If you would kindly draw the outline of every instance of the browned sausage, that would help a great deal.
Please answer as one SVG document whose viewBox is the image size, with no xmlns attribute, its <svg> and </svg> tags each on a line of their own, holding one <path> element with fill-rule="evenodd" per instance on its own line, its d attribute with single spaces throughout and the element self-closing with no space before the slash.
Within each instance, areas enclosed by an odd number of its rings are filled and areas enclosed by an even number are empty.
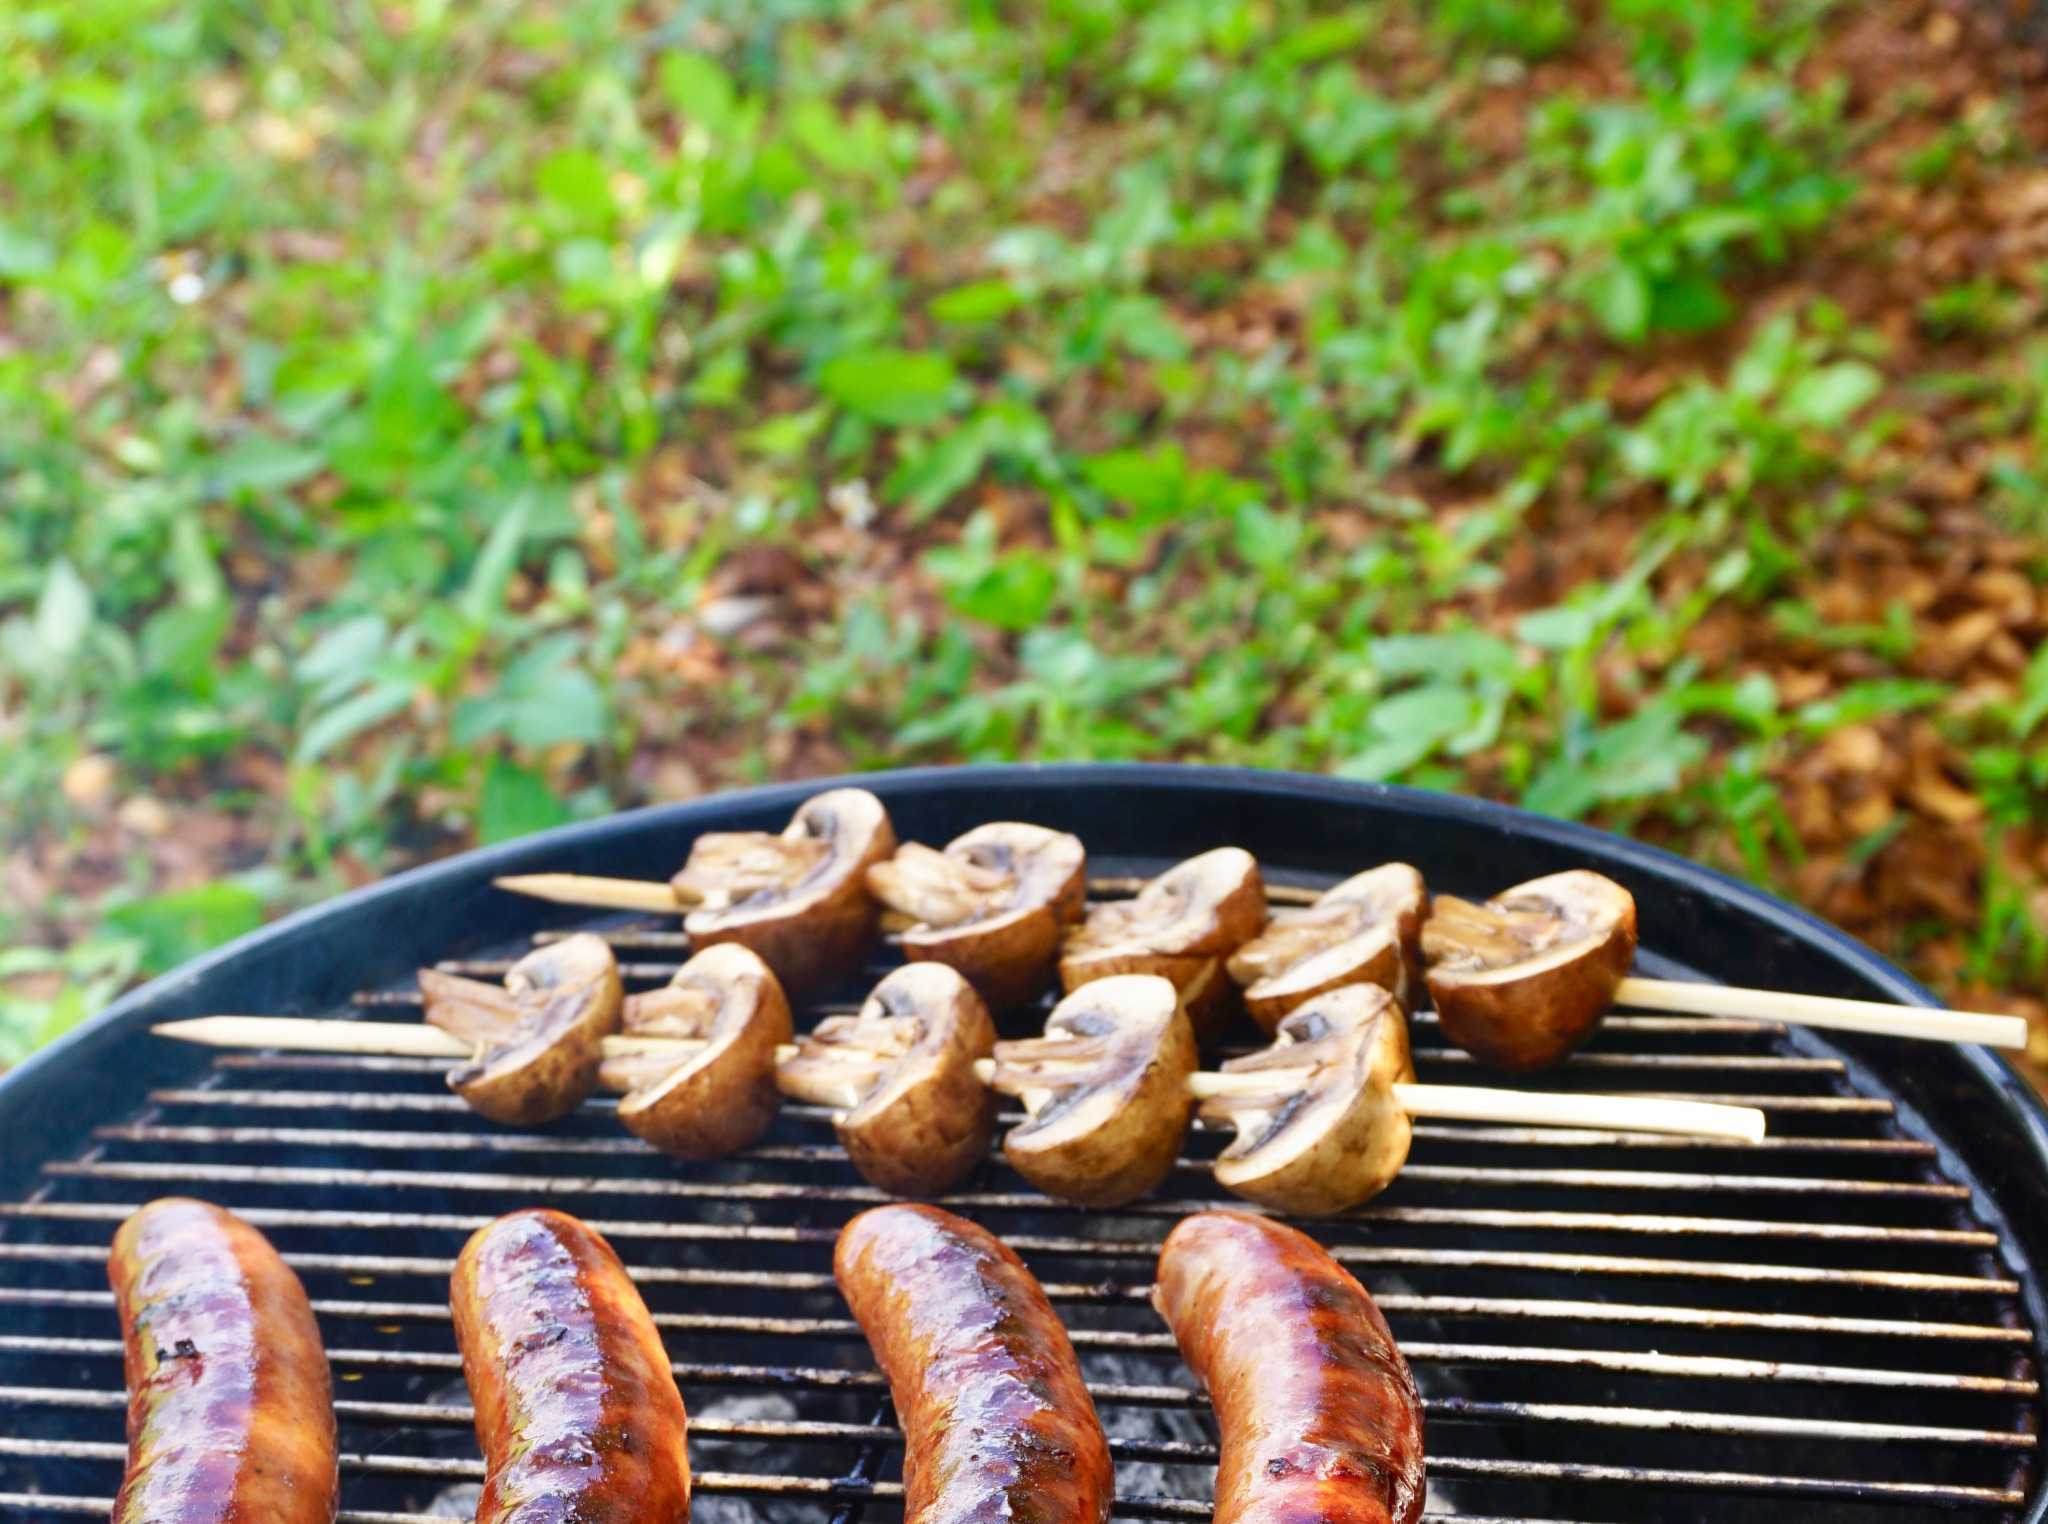
<svg viewBox="0 0 2048 1524">
<path fill-rule="evenodd" d="M 127 1472 L 112 1512 L 112 1524 L 333 1524 L 338 1498 L 337 1443 L 329 1367 L 315 1320 L 300 1282 L 260 1232 L 218 1207 L 194 1200 L 167 1197 L 142 1207 L 115 1234 L 108 1270 L 124 1337 L 128 1412 Z"/>
<path fill-rule="evenodd" d="M 652 1317 L 614 1252 L 602 1237 L 572 1216 L 533 1208 L 510 1214 L 476 1232 L 458 1257 L 450 1291 L 455 1328 L 487 1470 L 475 1524 L 682 1524 L 689 1516 L 690 1483 L 684 1406 Z"/>
<path fill-rule="evenodd" d="M 1291 1227 L 1238 1212 L 1213 1210 L 1183 1219 L 1162 1246 L 1154 1297 L 1176 1336 L 1184 1361 L 1208 1389 L 1222 1438 L 1213 1524 L 1414 1524 L 1425 1497 L 1422 1413 L 1417 1387 L 1379 1311 L 1359 1283 L 1313 1240 Z"/>
<path fill-rule="evenodd" d="M 1011 1250 L 974 1223 L 926 1205 L 893 1205 L 864 1212 L 841 1231 L 834 1257 L 835 1276 L 888 1381 L 905 1438 L 905 1524 L 1103 1524 L 1113 1503 L 1114 1477 L 1106 1440 L 1067 1335 L 1036 1280 Z"/>
</svg>

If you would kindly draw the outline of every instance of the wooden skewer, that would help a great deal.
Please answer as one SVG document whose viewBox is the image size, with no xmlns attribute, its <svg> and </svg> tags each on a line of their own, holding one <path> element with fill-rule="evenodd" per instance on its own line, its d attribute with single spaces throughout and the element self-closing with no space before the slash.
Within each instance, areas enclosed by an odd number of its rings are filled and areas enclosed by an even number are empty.
<svg viewBox="0 0 2048 1524">
<path fill-rule="evenodd" d="M 296 1051 L 432 1058 L 469 1059 L 475 1054 L 476 1045 L 431 1025 L 421 1024 L 229 1015 L 220 1015 L 159 1024 L 150 1029 L 158 1035 L 209 1046 L 232 1048 L 278 1048 Z M 606 1058 L 691 1049 L 703 1044 L 687 1039 L 614 1035 L 601 1038 L 601 1051 Z"/>
<path fill-rule="evenodd" d="M 1870 1001 L 1630 977 L 1620 981 L 1614 1005 L 1674 1013 L 1766 1019 L 1814 1027 L 1936 1041 L 1968 1043 L 2023 1050 L 2028 1046 L 2028 1029 L 2024 1017 L 1906 1007 Z"/>
<path fill-rule="evenodd" d="M 1760 1110 L 1700 1103 L 1398 1083 L 1393 1088 L 1397 1103 L 1412 1115 L 1491 1122 L 1710 1136 L 1755 1141 L 1765 1136 L 1765 1116 Z M 472 1058 L 476 1046 L 436 1027 L 420 1024 L 223 1015 L 160 1024 L 151 1028 L 157 1035 L 210 1046 L 454 1059 Z M 1309 1080 L 1309 1069 L 1277 1069 L 1252 1072 L 1200 1073 L 1190 1076 L 1189 1089 L 1197 1098 L 1268 1091 Z M 605 1058 L 663 1053 L 682 1057 L 703 1046 L 701 1040 L 614 1035 L 600 1039 Z M 974 1067 L 985 1083 L 994 1077 L 994 1060 L 980 1060 Z M 776 1062 L 784 1063 L 800 1051 L 794 1044 L 777 1046 Z"/>
<path fill-rule="evenodd" d="M 663 914 L 682 914 L 684 909 L 667 883 L 599 877 L 564 873 L 507 876 L 494 880 L 495 887 L 557 903 Z"/>
</svg>

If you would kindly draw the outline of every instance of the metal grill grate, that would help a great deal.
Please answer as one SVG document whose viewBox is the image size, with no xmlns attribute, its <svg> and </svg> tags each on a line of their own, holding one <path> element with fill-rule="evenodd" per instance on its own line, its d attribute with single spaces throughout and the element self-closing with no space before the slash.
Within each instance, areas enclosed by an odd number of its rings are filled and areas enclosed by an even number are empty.
<svg viewBox="0 0 2048 1524">
<path fill-rule="evenodd" d="M 1506 1520 L 1920 1520 L 1966 1511 L 1991 1519 L 2018 1511 L 2035 1472 L 2033 1335 L 1969 1192 L 1830 1048 L 1751 1020 L 1614 1018 L 1590 1049 L 1536 1082 L 1592 1091 L 1670 1094 L 1764 1106 L 1774 1135 L 1757 1149 L 1671 1138 L 1447 1124 L 1418 1125 L 1408 1170 L 1370 1207 L 1308 1225 L 1372 1289 L 1416 1371 L 1428 1406 L 1432 1516 Z M 545 1201 L 579 1213 L 615 1242 L 663 1328 L 689 1408 L 699 1519 L 820 1524 L 897 1515 L 900 1448 L 878 1375 L 830 1280 L 830 1250 L 841 1222 L 882 1197 L 853 1174 L 820 1108 L 788 1105 L 763 1145 L 719 1165 L 682 1166 L 621 1132 L 603 1100 L 545 1133 L 495 1129 L 447 1092 L 433 1060 L 225 1054 L 199 1084 L 155 1090 L 141 1113 L 96 1129 L 88 1152 L 50 1164 L 29 1199 L 0 1204 L 0 1509 L 19 1514 L 105 1513 L 123 1463 L 120 1351 L 103 1265 L 114 1224 L 145 1199 L 182 1192 L 226 1204 L 270 1235 L 305 1280 L 331 1349 L 342 1429 L 345 1519 L 367 1524 L 462 1516 L 480 1470 L 444 1296 L 463 1237 L 503 1210 Z M 1071 1329 L 1118 1458 L 1120 1517 L 1206 1519 L 1214 1428 L 1146 1295 L 1157 1245 L 1177 1217 L 1221 1196 L 1208 1176 L 1220 1139 L 1199 1133 L 1159 1197 L 1105 1215 L 1033 1194 L 997 1158 L 950 1205 L 1001 1232 L 1039 1275 Z M 668 978 L 679 938 L 658 925 L 605 923 L 633 988 Z M 1478 1079 L 1424 1014 L 1413 1029 L 1422 1079 Z M 417 994 L 400 989 L 357 997 L 369 1018 L 407 1019 Z M 443 966 L 490 976 L 502 958 Z"/>
</svg>

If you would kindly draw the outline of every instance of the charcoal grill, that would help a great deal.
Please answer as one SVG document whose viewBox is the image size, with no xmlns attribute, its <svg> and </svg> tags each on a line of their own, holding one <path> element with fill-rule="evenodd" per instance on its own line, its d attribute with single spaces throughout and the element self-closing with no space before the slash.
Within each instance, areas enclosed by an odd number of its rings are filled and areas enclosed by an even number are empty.
<svg viewBox="0 0 2048 1524">
<path fill-rule="evenodd" d="M 575 1211 L 613 1239 L 662 1325 L 690 1411 L 699 1518 L 723 1524 L 884 1524 L 900 1515 L 900 1447 L 882 1385 L 829 1277 L 840 1223 L 880 1198 L 850 1170 L 821 1109 L 790 1105 L 760 1146 L 718 1165 L 683 1165 L 624 1135 L 600 1100 L 553 1128 L 521 1132 L 486 1123 L 445 1090 L 442 1063 L 388 1058 L 209 1053 L 145 1035 L 150 1022 L 225 1011 L 415 1019 L 412 969 L 428 962 L 492 973 L 535 940 L 589 927 L 612 937 L 631 988 L 666 979 L 683 953 L 675 923 L 563 910 L 492 890 L 493 875 L 546 869 L 653 879 L 673 871 L 700 830 L 778 828 L 815 785 L 763 789 L 564 829 L 421 869 L 282 922 L 147 987 L 0 1082 L 0 1510 L 19 1517 L 106 1513 L 124 1458 L 118 1333 L 102 1266 L 114 1224 L 145 1199 L 180 1192 L 223 1203 L 265 1230 L 306 1281 L 331 1351 L 342 1431 L 344 1520 L 365 1524 L 463 1516 L 480 1469 L 445 1303 L 445 1279 L 464 1236 L 499 1212 L 541 1202 Z M 2036 1458 L 2044 1310 L 2036 1265 L 2048 1242 L 2048 1131 L 2026 1088 L 1985 1051 L 1816 1034 L 1753 1020 L 1613 1018 L 1586 1051 L 1531 1083 L 1585 1091 L 1677 1094 L 1765 1107 L 1773 1135 L 1762 1147 L 1456 1124 L 1418 1125 L 1411 1163 L 1393 1188 L 1363 1209 L 1308 1225 L 1375 1293 L 1414 1366 L 1428 1405 L 1430 1516 L 1506 1521 L 2043 1519 Z M 1098 878 L 1138 875 L 1223 843 L 1250 848 L 1277 884 L 1311 888 L 1389 858 L 1415 862 L 1434 887 L 1469 894 L 1572 865 L 1606 871 L 1638 896 L 1644 973 L 1928 1004 L 1926 992 L 1847 937 L 1752 889 L 1649 848 L 1483 803 L 1288 775 L 1207 768 L 1057 766 L 902 772 L 855 779 L 884 797 L 903 838 L 937 843 L 990 818 L 1028 819 L 1082 835 Z M 1071 1329 L 1118 1458 L 1119 1517 L 1200 1521 L 1213 1483 L 1214 1426 L 1146 1296 L 1156 1246 L 1179 1215 L 1220 1196 L 1207 1171 L 1221 1140 L 1198 1133 L 1157 1197 L 1105 1214 L 1034 1195 L 997 1157 L 948 1203 L 1004 1235 L 1039 1275 Z M 1413 1029 L 1422 1079 L 1485 1082 L 1423 1014 Z M 797 1021 L 858 1001 L 857 980 Z"/>
</svg>

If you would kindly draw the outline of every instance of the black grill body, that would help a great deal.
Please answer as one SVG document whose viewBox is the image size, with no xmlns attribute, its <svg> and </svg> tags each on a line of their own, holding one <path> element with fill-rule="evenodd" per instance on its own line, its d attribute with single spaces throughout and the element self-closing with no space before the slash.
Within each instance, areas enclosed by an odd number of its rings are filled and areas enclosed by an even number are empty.
<svg viewBox="0 0 2048 1524">
<path fill-rule="evenodd" d="M 690 1409 L 699 1519 L 825 1524 L 896 1518 L 899 1454 L 885 1393 L 830 1281 L 830 1247 L 842 1222 L 879 1198 L 846 1165 L 823 1111 L 790 1105 L 759 1148 L 710 1166 L 667 1160 L 624 1134 L 601 1101 L 549 1129 L 501 1129 L 466 1111 L 431 1061 L 213 1053 L 147 1036 L 150 1023 L 219 1012 L 408 1018 L 413 969 L 444 960 L 499 961 L 571 926 L 609 931 L 634 989 L 662 980 L 681 956 L 673 924 L 552 907 L 491 889 L 494 875 L 547 870 L 663 879 L 702 830 L 777 829 L 818 783 L 637 812 L 437 863 L 284 921 L 147 987 L 0 1080 L 0 1511 L 15 1517 L 104 1512 L 122 1470 L 121 1372 L 103 1254 L 121 1215 L 156 1195 L 194 1194 L 238 1210 L 267 1232 L 307 1282 L 334 1362 L 344 1450 L 343 1511 L 356 1524 L 462 1516 L 480 1470 L 445 1306 L 447 1268 L 467 1233 L 501 1211 L 544 1202 L 578 1213 L 613 1239 L 663 1326 Z M 2042 1519 L 2035 1447 L 2044 1310 L 2037 1266 L 2048 1249 L 2048 1132 L 2030 1091 L 1986 1051 L 1808 1033 L 1748 1021 L 1614 1019 L 1574 1061 L 1517 1085 L 1740 1098 L 1770 1112 L 1765 1147 L 1421 1123 L 1408 1170 L 1384 1196 L 1347 1216 L 1306 1223 L 1380 1298 L 1427 1399 L 1432 1516 L 1526 1521 Z M 1858 943 L 1750 887 L 1628 841 L 1475 801 L 1281 774 L 1166 767 L 1044 766 L 885 773 L 854 780 L 884 797 L 902 838 L 936 844 L 989 819 L 1029 820 L 1081 835 L 1095 876 L 1144 874 L 1219 844 L 1251 849 L 1276 883 L 1316 887 L 1387 859 L 1414 862 L 1435 889 L 1476 895 L 1567 866 L 1604 871 L 1637 895 L 1644 973 L 1930 1005 L 1927 993 Z M 1220 1196 L 1204 1169 L 1222 1140 L 1198 1133 L 1156 1198 L 1105 1214 L 1045 1201 L 995 1159 L 950 1203 L 1008 1238 L 1047 1285 L 1075 1338 L 1119 1458 L 1120 1517 L 1207 1519 L 1214 1424 L 1145 1297 L 1156 1246 L 1178 1216 Z M 1421 1079 L 1489 1083 L 1422 1016 L 1413 1029 Z M 887 957 L 822 1006 L 856 1001 Z"/>
</svg>

